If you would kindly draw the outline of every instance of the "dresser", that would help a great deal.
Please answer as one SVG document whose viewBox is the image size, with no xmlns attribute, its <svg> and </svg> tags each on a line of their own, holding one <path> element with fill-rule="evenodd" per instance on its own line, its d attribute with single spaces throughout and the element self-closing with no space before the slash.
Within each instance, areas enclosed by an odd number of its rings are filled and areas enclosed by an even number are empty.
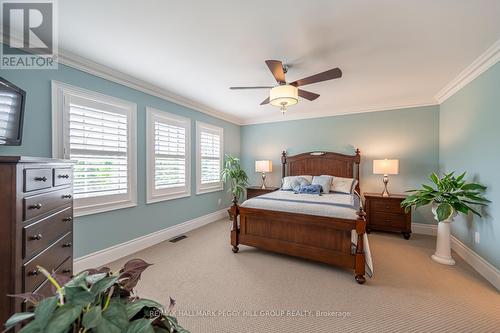
<svg viewBox="0 0 500 333">
<path fill-rule="evenodd" d="M 264 189 L 260 186 L 249 186 L 251 187 L 247 187 L 247 199 L 248 199 L 265 194 L 271 192 L 273 192 L 279 189 L 279 187 L 267 187 Z"/>
<path fill-rule="evenodd" d="M 72 164 L 65 160 L 16 156 L 0 156 L 0 254 L 1 262 L 0 295 L 0 323 L 4 322 L 15 312 L 26 311 L 26 305 L 20 299 L 8 297 L 5 295 L 29 292 L 35 292 L 45 295 L 51 294 L 51 285 L 36 267 L 42 266 L 50 272 L 54 271 L 62 275 L 72 276 L 73 252 L 73 175 Z"/>
<path fill-rule="evenodd" d="M 400 204 L 407 197 L 403 195 L 391 195 L 388 197 L 384 197 L 380 194 L 374 193 L 364 193 L 365 202 L 364 208 L 367 215 L 367 231 L 376 230 L 401 233 L 405 239 L 409 239 L 411 235 L 411 210 L 407 214 Z"/>
</svg>

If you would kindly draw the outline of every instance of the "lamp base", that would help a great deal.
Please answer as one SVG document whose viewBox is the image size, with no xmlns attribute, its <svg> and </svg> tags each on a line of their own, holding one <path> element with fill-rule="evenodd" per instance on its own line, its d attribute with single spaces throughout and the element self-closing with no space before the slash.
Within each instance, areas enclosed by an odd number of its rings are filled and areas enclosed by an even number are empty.
<svg viewBox="0 0 500 333">
<path fill-rule="evenodd" d="M 267 188 L 265 184 L 266 175 L 263 171 L 262 176 L 262 184 L 261 189 L 265 189 Z"/>
<path fill-rule="evenodd" d="M 387 175 L 384 175 L 383 180 L 384 185 L 384 189 L 381 195 L 383 196 L 381 197 L 389 197 L 390 195 L 387 189 L 387 185 L 389 181 L 389 179 Z"/>
</svg>

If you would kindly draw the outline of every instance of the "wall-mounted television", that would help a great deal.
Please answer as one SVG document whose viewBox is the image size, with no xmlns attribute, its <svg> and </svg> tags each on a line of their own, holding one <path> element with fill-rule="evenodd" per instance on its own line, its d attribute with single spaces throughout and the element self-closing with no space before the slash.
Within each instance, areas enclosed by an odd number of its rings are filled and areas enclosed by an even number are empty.
<svg viewBox="0 0 500 333">
<path fill-rule="evenodd" d="M 26 96 L 26 92 L 20 88 L 14 85 L 1 77 L 0 78 L 0 145 L 8 145 L 12 146 L 21 145 L 22 139 L 23 121 Z"/>
</svg>

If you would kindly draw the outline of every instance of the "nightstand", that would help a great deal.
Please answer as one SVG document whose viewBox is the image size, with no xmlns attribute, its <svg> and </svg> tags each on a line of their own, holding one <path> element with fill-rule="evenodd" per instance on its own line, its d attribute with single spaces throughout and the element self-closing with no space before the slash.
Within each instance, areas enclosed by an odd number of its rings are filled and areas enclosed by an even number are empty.
<svg viewBox="0 0 500 333">
<path fill-rule="evenodd" d="M 384 197 L 380 194 L 374 193 L 364 193 L 365 201 L 364 208 L 367 215 L 367 231 L 376 230 L 401 233 L 405 239 L 409 239 L 411 235 L 411 211 L 405 214 L 405 210 L 400 206 L 401 202 L 407 197 L 404 195 L 391 195 L 388 197 Z"/>
<path fill-rule="evenodd" d="M 267 187 L 264 189 L 260 186 L 249 186 L 251 187 L 247 187 L 247 199 L 249 199 L 258 196 L 268 193 L 273 192 L 279 189 L 279 187 Z"/>
</svg>

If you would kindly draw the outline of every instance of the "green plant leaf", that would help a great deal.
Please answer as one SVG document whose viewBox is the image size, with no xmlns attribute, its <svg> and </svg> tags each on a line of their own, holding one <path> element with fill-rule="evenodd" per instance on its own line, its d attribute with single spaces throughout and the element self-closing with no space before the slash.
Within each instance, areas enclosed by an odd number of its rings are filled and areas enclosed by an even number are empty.
<svg viewBox="0 0 500 333">
<path fill-rule="evenodd" d="M 430 176 L 430 179 L 434 184 L 439 185 L 439 177 L 434 173 L 433 172 Z"/>
<path fill-rule="evenodd" d="M 64 287 L 64 292 L 67 304 L 78 305 L 84 306 L 89 304 L 93 302 L 95 299 L 95 295 L 89 291 L 80 287 L 75 287 L 67 288 L 69 287 Z"/>
<path fill-rule="evenodd" d="M 136 301 L 131 303 L 127 303 L 126 306 L 126 310 L 127 316 L 129 320 L 134 317 L 137 313 L 145 307 L 149 307 L 156 308 L 161 310 L 163 309 L 163 305 L 157 302 L 147 299 L 140 299 Z"/>
<path fill-rule="evenodd" d="M 106 273 L 97 273 L 99 274 L 95 274 L 86 276 L 85 281 L 86 279 L 87 284 L 91 284 L 91 285 L 96 283 L 104 278 L 109 274 Z"/>
<path fill-rule="evenodd" d="M 154 333 L 153 326 L 152 328 L 150 320 L 142 318 L 142 319 L 135 320 L 128 325 L 127 329 L 123 332 L 126 333 Z"/>
<path fill-rule="evenodd" d="M 102 319 L 102 309 L 100 305 L 98 305 L 94 307 L 91 307 L 88 311 L 84 313 L 82 320 L 82 324 L 84 328 L 88 330 L 94 328 L 98 326 Z"/>
<path fill-rule="evenodd" d="M 438 219 L 439 222 L 446 220 L 451 216 L 453 212 L 453 208 L 450 204 L 446 203 L 441 203 L 438 207 L 436 211 L 436 212 Z"/>
<path fill-rule="evenodd" d="M 56 297 L 49 297 L 51 298 L 46 298 L 41 301 L 36 307 L 34 312 L 35 316 L 35 321 L 39 323 L 40 328 L 45 328 L 49 320 L 52 316 L 57 307 L 58 298 Z"/>
<path fill-rule="evenodd" d="M 35 316 L 35 314 L 30 312 L 23 312 L 19 313 L 16 313 L 11 316 L 6 322 L 4 325 L 5 325 L 6 330 L 8 330 L 18 324 L 27 319 L 29 319 Z"/>
<path fill-rule="evenodd" d="M 115 284 L 119 277 L 115 276 L 108 276 L 110 277 L 106 277 L 101 280 L 100 280 L 91 286 L 90 292 L 96 296 L 97 295 L 105 291 Z"/>
<path fill-rule="evenodd" d="M 65 284 L 65 287 L 74 288 L 82 288 L 86 290 L 88 290 L 88 286 L 86 280 L 87 275 L 88 277 L 88 271 L 85 271 L 80 273 L 76 276 L 70 281 Z"/>
<path fill-rule="evenodd" d="M 102 312 L 102 319 L 98 326 L 96 327 L 97 333 L 120 333 L 126 328 L 129 323 L 126 312 L 125 306 L 117 299 L 112 299 L 112 300 L 109 306 L 106 310 Z"/>
<path fill-rule="evenodd" d="M 82 310 L 82 306 L 79 306 L 66 304 L 58 308 L 55 312 L 53 316 L 48 323 L 45 330 L 46 332 L 55 333 L 65 333 L 69 330 L 72 325 L 80 315 Z"/>
<path fill-rule="evenodd" d="M 488 188 L 480 184 L 474 183 L 469 183 L 462 186 L 461 189 L 465 191 L 478 191 L 476 190 L 483 191 L 484 191 Z"/>
</svg>

